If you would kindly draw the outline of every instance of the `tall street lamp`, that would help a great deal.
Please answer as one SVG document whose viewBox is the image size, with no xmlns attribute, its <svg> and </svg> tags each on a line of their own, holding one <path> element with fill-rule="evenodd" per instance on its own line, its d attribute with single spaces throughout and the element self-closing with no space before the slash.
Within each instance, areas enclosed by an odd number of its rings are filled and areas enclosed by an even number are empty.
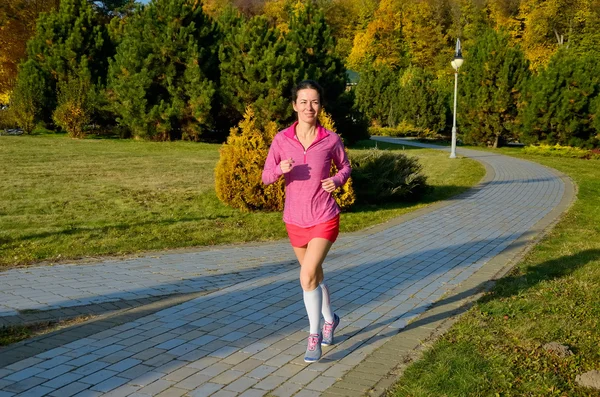
<svg viewBox="0 0 600 397">
<path fill-rule="evenodd" d="M 462 65 L 464 61 L 462 55 L 461 48 L 460 39 L 457 39 L 455 53 L 454 58 L 451 63 L 452 66 L 455 70 L 454 100 L 454 110 L 453 121 L 452 134 L 451 151 L 450 158 L 456 158 L 456 151 L 457 129 L 456 125 L 457 105 L 457 96 L 458 74 L 458 70 Z"/>
</svg>

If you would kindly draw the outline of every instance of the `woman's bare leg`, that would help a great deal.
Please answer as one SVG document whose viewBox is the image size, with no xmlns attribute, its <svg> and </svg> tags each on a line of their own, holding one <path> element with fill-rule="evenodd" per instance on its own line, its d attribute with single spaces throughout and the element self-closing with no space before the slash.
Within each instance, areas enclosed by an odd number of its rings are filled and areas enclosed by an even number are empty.
<svg viewBox="0 0 600 397">
<path fill-rule="evenodd" d="M 322 264 L 332 244 L 329 240 L 319 238 L 315 238 L 308 243 L 307 247 L 293 247 L 301 266 L 300 275 L 300 281 L 303 291 L 304 301 L 309 319 L 310 329 L 310 334 L 316 334 L 320 332 L 319 326 L 321 313 L 323 308 L 323 291 L 319 288 L 319 284 L 324 278 Z M 327 305 L 329 303 L 327 298 Z"/>
</svg>

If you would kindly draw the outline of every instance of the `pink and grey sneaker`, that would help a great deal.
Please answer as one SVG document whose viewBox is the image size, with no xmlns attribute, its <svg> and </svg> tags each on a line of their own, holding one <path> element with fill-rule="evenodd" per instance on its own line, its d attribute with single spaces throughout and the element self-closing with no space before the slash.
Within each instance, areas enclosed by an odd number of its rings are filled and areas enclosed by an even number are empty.
<svg viewBox="0 0 600 397">
<path fill-rule="evenodd" d="M 318 361 L 321 357 L 322 353 L 321 344 L 322 339 L 323 339 L 321 334 L 310 334 L 308 338 L 308 344 L 306 352 L 304 359 L 305 362 L 310 363 Z"/>
<path fill-rule="evenodd" d="M 334 344 L 334 332 L 338 325 L 339 325 L 340 319 L 336 314 L 334 314 L 334 318 L 332 323 L 329 323 L 325 322 L 323 326 L 322 332 L 322 336 L 323 335 L 321 344 L 326 346 Z"/>
</svg>

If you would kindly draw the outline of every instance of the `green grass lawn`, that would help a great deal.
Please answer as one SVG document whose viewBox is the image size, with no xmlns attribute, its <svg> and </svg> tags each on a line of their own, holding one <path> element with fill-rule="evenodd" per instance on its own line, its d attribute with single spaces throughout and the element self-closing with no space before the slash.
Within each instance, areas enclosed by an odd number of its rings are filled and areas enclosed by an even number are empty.
<svg viewBox="0 0 600 397">
<path fill-rule="evenodd" d="M 63 135 L 40 135 L 36 136 L 0 136 L 0 145 L 0 268 L 43 262 L 53 263 L 78 258 L 124 254 L 163 249 L 279 239 L 287 236 L 279 213 L 244 213 L 225 206 L 216 197 L 214 190 L 214 168 L 218 158 L 218 145 L 187 142 L 147 142 L 128 140 L 94 139 L 72 140 Z M 433 189 L 420 203 L 391 205 L 383 207 L 358 207 L 342 215 L 341 232 L 355 231 L 380 223 L 438 200 L 443 200 L 467 189 L 478 182 L 484 174 L 483 167 L 471 159 L 449 160 L 447 154 L 438 151 L 406 148 L 406 153 L 419 157 Z M 380 148 L 388 147 L 401 151 L 402 147 L 377 143 Z M 370 140 L 352 151 L 374 146 Z"/>
<path fill-rule="evenodd" d="M 578 186 L 578 199 L 570 210 L 540 244 L 533 249 L 513 271 L 497 283 L 496 287 L 463 316 L 451 329 L 426 352 L 423 358 L 409 367 L 391 395 L 399 396 L 599 396 L 600 391 L 580 388 L 575 383 L 576 375 L 592 370 L 600 369 L 600 161 L 532 156 L 524 156 L 519 149 L 500 149 L 499 153 L 515 156 L 540 163 L 561 171 L 571 177 Z M 566 358 L 561 358 L 544 350 L 541 346 L 552 341 L 567 345 L 574 354 Z"/>
</svg>

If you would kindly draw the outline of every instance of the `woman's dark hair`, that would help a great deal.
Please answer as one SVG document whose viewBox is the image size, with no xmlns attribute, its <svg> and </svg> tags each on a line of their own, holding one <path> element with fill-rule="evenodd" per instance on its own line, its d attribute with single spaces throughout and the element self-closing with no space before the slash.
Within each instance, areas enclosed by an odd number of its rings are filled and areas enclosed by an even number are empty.
<svg viewBox="0 0 600 397">
<path fill-rule="evenodd" d="M 307 89 L 315 89 L 318 93 L 320 102 L 323 103 L 324 101 L 324 94 L 323 89 L 316 81 L 312 80 L 303 80 L 295 86 L 292 90 L 292 99 L 294 103 L 297 101 L 298 93 L 300 90 Z"/>
</svg>

